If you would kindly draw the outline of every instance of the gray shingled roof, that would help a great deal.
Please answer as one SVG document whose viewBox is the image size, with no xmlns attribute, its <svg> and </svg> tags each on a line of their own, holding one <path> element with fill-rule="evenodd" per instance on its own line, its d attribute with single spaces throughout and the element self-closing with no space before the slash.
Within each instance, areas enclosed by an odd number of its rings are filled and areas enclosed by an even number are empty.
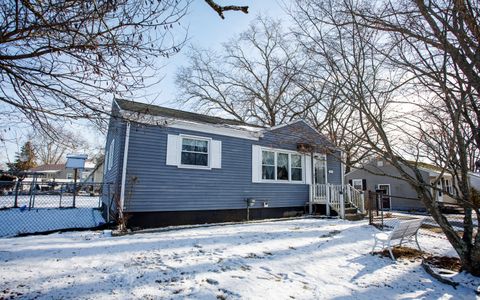
<svg viewBox="0 0 480 300">
<path fill-rule="evenodd" d="M 121 99 L 115 99 L 120 108 L 123 110 L 145 114 L 156 116 L 161 116 L 169 118 L 173 118 L 196 122 L 215 124 L 238 125 L 245 125 L 247 126 L 260 127 L 255 125 L 247 124 L 241 121 L 216 117 L 174 109 L 159 106 L 137 102 Z"/>
</svg>

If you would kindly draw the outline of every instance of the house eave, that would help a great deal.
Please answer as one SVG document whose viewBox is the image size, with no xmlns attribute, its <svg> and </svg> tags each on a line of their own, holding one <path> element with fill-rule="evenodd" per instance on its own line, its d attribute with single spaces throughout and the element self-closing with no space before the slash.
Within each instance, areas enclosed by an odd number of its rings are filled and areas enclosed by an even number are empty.
<svg viewBox="0 0 480 300">
<path fill-rule="evenodd" d="M 252 130 L 232 128 L 232 125 L 222 124 L 210 124 L 198 122 L 188 121 L 180 119 L 145 114 L 123 110 L 120 110 L 121 117 L 129 121 L 143 124 L 167 127 L 206 133 L 221 135 L 258 141 L 263 135 L 263 128 L 252 128 Z"/>
</svg>

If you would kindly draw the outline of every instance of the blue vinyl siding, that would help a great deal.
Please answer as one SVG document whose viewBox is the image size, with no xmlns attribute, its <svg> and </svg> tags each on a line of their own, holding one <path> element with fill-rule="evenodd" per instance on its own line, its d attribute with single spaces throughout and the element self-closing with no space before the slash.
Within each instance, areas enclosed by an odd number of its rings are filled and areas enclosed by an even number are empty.
<svg viewBox="0 0 480 300">
<path fill-rule="evenodd" d="M 328 172 L 327 177 L 327 181 L 332 184 L 339 185 L 343 184 L 342 183 L 342 176 L 341 155 L 341 151 L 335 151 L 331 154 L 327 155 L 327 168 Z"/>
<path fill-rule="evenodd" d="M 106 137 L 105 154 L 109 150 L 112 139 L 114 142 L 114 150 L 111 170 L 108 170 L 107 161 L 107 154 L 104 159 L 104 171 L 105 169 L 104 178 L 104 190 L 102 196 L 102 201 L 106 206 L 108 203 L 107 195 L 119 194 L 121 181 L 121 172 L 123 164 L 123 157 L 125 141 L 125 137 L 126 123 L 120 119 L 115 117 L 111 117 L 109 124 L 107 138 Z M 112 110 L 112 114 L 115 115 L 119 112 L 114 103 Z M 110 188 L 110 192 L 107 192 L 106 188 Z M 115 209 L 115 203 L 113 203 L 112 208 Z"/>
<path fill-rule="evenodd" d="M 312 137 L 322 138 L 304 123 L 300 122 L 265 133 L 264 137 L 257 141 L 158 126 L 132 124 L 130 133 L 125 200 L 125 212 L 163 211 L 211 210 L 220 209 L 241 209 L 246 207 L 245 198 L 253 198 L 257 200 L 255 207 L 263 207 L 263 201 L 268 201 L 269 207 L 283 207 L 304 206 L 309 198 L 309 188 L 307 184 L 276 183 L 252 183 L 252 144 L 295 151 L 297 142 L 305 142 L 305 133 Z M 197 169 L 185 169 L 174 166 L 166 165 L 167 134 L 188 134 L 210 138 L 222 141 L 222 167 L 218 169 L 205 170 Z M 328 179 L 337 182 L 341 182 L 340 173 L 334 160 L 329 161 L 329 165 L 336 170 Z M 123 157 L 123 146 L 121 150 Z"/>
</svg>

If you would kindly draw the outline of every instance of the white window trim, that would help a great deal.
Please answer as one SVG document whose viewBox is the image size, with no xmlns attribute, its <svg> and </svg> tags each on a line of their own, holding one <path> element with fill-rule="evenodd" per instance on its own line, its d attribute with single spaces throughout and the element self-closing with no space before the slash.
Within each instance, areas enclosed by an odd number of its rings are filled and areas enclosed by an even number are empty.
<svg viewBox="0 0 480 300">
<path fill-rule="evenodd" d="M 287 184 L 305 184 L 306 180 L 305 155 L 301 153 L 296 151 L 265 147 L 260 147 L 260 155 L 258 165 L 257 167 L 260 168 L 260 183 L 266 183 Z M 262 169 L 263 151 L 267 151 L 274 152 L 274 164 L 275 162 L 274 173 L 275 179 L 262 179 Z M 277 180 L 277 154 L 279 153 L 288 154 L 289 160 L 289 176 L 288 180 Z M 291 154 L 301 155 L 302 171 L 302 180 L 300 181 L 290 179 L 292 174 L 291 170 Z"/>
<path fill-rule="evenodd" d="M 212 166 L 211 159 L 212 159 L 211 154 L 211 150 L 212 138 L 197 136 L 192 135 L 180 134 L 180 143 L 178 151 L 180 151 L 178 158 L 178 168 L 192 169 L 196 169 L 211 170 L 211 164 Z M 184 138 L 199 140 L 206 141 L 208 142 L 207 150 L 208 164 L 207 166 L 194 165 L 190 165 L 182 164 L 181 161 L 181 155 L 182 151 L 183 141 Z"/>
<path fill-rule="evenodd" d="M 363 190 L 363 179 L 352 179 L 352 187 L 356 188 L 355 187 L 356 183 L 355 185 L 356 181 L 357 183 L 360 182 L 361 189 L 359 190 Z"/>
<path fill-rule="evenodd" d="M 381 184 L 377 184 L 377 189 L 380 189 L 380 186 L 388 186 L 389 198 L 388 196 L 389 200 L 389 208 L 387 209 L 391 210 L 394 208 L 392 208 L 392 204 L 391 193 L 392 193 L 391 186 L 390 184 L 380 183 Z"/>
<path fill-rule="evenodd" d="M 109 155 L 108 160 L 108 171 L 110 171 L 111 170 L 113 166 L 114 152 L 115 143 L 115 139 L 112 139 L 112 140 L 109 146 L 108 155 Z"/>
</svg>

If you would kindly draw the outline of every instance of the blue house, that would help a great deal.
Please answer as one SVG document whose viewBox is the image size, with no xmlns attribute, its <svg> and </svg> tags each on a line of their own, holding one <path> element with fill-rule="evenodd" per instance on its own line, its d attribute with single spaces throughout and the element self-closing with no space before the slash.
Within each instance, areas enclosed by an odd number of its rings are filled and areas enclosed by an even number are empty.
<svg viewBox="0 0 480 300">
<path fill-rule="evenodd" d="M 269 128 L 248 125 L 238 121 L 209 116 L 124 100 L 116 99 L 113 104 L 106 144 L 104 181 L 111 184 L 111 188 L 102 198 L 105 210 L 110 214 L 124 214 L 128 220 L 128 225 L 134 227 L 154 227 L 159 226 L 245 220 L 248 201 L 252 205 L 249 209 L 250 219 L 270 218 L 292 216 L 305 213 L 334 213 L 340 209 L 338 187 L 343 187 L 344 168 L 340 160 L 341 152 L 321 134 L 301 120 Z"/>
</svg>

